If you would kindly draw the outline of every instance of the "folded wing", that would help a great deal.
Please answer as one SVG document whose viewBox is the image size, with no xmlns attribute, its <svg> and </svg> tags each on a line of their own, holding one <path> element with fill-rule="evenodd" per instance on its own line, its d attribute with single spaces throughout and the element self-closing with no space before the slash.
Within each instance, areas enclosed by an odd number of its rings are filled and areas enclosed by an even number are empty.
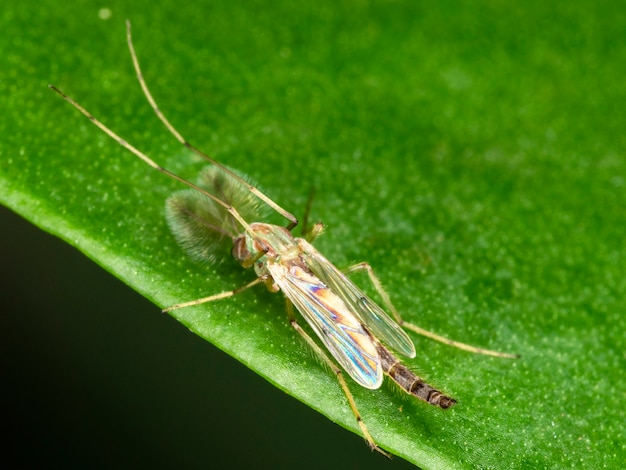
<svg viewBox="0 0 626 470">
<path fill-rule="evenodd" d="M 408 357 L 416 357 L 415 346 L 405 331 L 377 304 L 372 300 L 343 273 L 331 263 L 314 247 L 304 239 L 298 239 L 298 243 L 303 252 L 302 257 L 313 273 L 323 281 L 335 294 L 341 298 L 348 307 L 375 337 L 387 346 Z"/>
<path fill-rule="evenodd" d="M 296 307 L 335 359 L 350 376 L 363 387 L 375 389 L 382 385 L 383 373 L 375 343 L 370 335 L 363 327 L 360 320 L 353 314 L 343 300 L 333 293 L 331 289 L 305 267 L 295 263 L 286 265 L 279 263 L 268 263 L 267 267 L 274 280 L 280 287 L 284 294 Z"/>
</svg>

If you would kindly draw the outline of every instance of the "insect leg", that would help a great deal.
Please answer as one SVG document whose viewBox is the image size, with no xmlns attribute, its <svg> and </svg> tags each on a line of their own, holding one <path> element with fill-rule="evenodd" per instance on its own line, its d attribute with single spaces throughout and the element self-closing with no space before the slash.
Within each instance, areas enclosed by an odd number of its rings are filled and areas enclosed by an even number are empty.
<svg viewBox="0 0 626 470">
<path fill-rule="evenodd" d="M 380 281 L 369 264 L 365 261 L 354 265 L 344 270 L 347 274 L 361 270 L 366 270 L 372 284 L 382 299 L 384 304 L 389 310 L 399 325 L 418 334 L 453 347 L 474 353 L 504 358 L 511 358 L 515 359 L 520 357 L 519 355 L 489 350 L 470 345 L 444 337 L 424 329 L 416 325 L 404 321 L 396 309 L 393 305 L 389 296 L 384 289 Z"/>
<path fill-rule="evenodd" d="M 310 243 L 322 234 L 325 228 L 324 224 L 321 222 L 317 222 L 311 225 L 309 229 L 309 217 L 316 191 L 316 187 L 312 186 L 307 199 L 307 203 L 305 207 L 305 211 L 301 226 L 301 235 L 306 241 Z"/>
<path fill-rule="evenodd" d="M 310 242 L 313 241 L 309 237 L 309 226 L 308 228 L 309 217 L 316 191 L 315 186 L 312 186 L 310 190 L 305 209 L 304 215 L 302 219 L 301 229 L 301 233 L 303 238 Z"/>
<path fill-rule="evenodd" d="M 240 177 L 230 169 L 204 153 L 191 144 L 178 132 L 161 111 L 151 93 L 143 76 L 137 56 L 132 42 L 131 27 L 130 21 L 126 20 L 127 32 L 127 41 L 137 78 L 146 98 L 157 116 L 163 123 L 170 133 L 184 146 L 210 163 L 219 167 L 246 187 L 253 194 L 282 216 L 289 220 L 290 223 L 287 228 L 289 230 L 293 229 L 298 223 L 298 219 L 292 214 L 284 209 L 255 187 Z"/>
<path fill-rule="evenodd" d="M 293 305 L 289 299 L 285 298 L 286 302 L 286 308 L 289 321 L 291 325 L 300 335 L 317 355 L 332 370 L 336 377 L 342 390 L 348 401 L 351 409 L 364 436 L 369 446 L 386 457 L 391 458 L 390 454 L 381 449 L 375 442 L 363 420 L 357 407 L 353 396 L 346 382 L 342 371 L 324 352 L 319 346 L 302 328 L 298 323 L 294 314 Z"/>
<path fill-rule="evenodd" d="M 169 312 L 173 310 L 187 307 L 215 301 L 230 297 L 240 293 L 260 283 L 265 281 L 265 278 L 262 276 L 257 278 L 251 282 L 243 286 L 238 288 L 231 291 L 227 291 L 212 295 L 207 297 L 186 302 L 177 304 L 166 308 L 161 311 L 164 312 Z"/>
</svg>

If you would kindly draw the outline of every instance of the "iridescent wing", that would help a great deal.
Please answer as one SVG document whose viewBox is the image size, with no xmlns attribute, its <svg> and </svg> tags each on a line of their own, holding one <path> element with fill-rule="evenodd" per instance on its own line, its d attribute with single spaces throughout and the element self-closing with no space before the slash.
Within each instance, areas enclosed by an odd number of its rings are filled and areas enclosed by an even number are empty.
<svg viewBox="0 0 626 470">
<path fill-rule="evenodd" d="M 296 307 L 335 359 L 358 384 L 369 389 L 379 388 L 383 379 L 383 373 L 378 353 L 373 339 L 341 299 L 336 295 L 319 279 L 296 263 L 287 265 L 268 261 L 267 267 L 273 279 L 279 286 L 285 295 Z"/>
<path fill-rule="evenodd" d="M 302 250 L 302 256 L 312 272 L 338 296 L 342 299 L 349 308 L 373 335 L 383 343 L 400 353 L 408 357 L 416 357 L 415 346 L 405 331 L 379 306 L 373 301 L 344 274 L 341 272 L 314 247 L 304 239 L 298 239 L 298 243 Z"/>
</svg>

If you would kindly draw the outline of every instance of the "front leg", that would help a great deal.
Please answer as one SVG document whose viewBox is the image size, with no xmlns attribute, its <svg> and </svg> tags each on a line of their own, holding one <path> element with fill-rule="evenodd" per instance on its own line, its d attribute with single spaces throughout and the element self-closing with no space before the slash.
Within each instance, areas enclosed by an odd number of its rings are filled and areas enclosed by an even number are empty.
<svg viewBox="0 0 626 470">
<path fill-rule="evenodd" d="M 212 295 L 207 297 L 186 302 L 173 305 L 162 310 L 163 313 L 169 312 L 173 310 L 192 306 L 215 301 L 230 297 L 242 292 L 262 282 L 265 282 L 266 278 L 265 275 L 257 278 L 251 282 L 243 286 L 233 290 L 227 291 Z"/>
</svg>

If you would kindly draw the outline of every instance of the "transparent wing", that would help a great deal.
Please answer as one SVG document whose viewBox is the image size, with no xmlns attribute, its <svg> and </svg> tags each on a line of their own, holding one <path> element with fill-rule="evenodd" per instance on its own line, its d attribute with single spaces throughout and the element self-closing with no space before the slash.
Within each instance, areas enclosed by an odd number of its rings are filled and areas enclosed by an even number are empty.
<svg viewBox="0 0 626 470">
<path fill-rule="evenodd" d="M 371 337 L 363 328 L 360 322 L 350 311 L 343 301 L 338 297 L 319 279 L 297 264 L 286 265 L 277 263 L 268 263 L 267 267 L 274 280 L 280 287 L 284 294 L 296 307 L 335 359 L 352 378 L 363 387 L 374 389 L 380 387 L 383 379 L 383 372 L 376 346 Z"/>
<path fill-rule="evenodd" d="M 341 272 L 314 247 L 304 239 L 297 239 L 303 252 L 302 256 L 312 272 L 322 280 L 333 292 L 339 296 L 372 334 L 382 342 L 399 353 L 411 358 L 416 356 L 415 346 L 407 334 L 396 322 L 345 275 Z"/>
</svg>

